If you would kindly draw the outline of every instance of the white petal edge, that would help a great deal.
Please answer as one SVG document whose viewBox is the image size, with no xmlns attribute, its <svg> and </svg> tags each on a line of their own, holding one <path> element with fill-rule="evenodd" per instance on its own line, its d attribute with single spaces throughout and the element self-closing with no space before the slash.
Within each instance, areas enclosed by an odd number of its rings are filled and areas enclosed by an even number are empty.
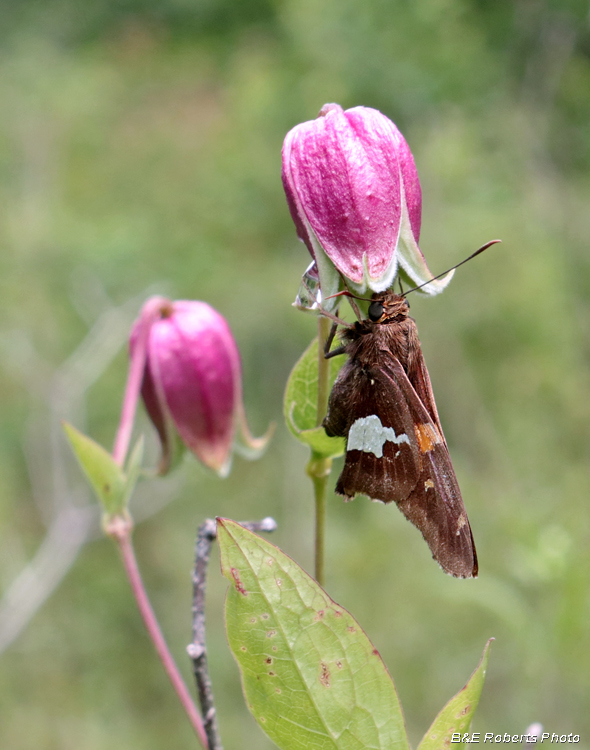
<svg viewBox="0 0 590 750">
<path fill-rule="evenodd" d="M 429 295 L 437 295 L 446 288 L 454 274 L 454 270 L 449 271 L 446 275 L 439 279 L 433 279 L 433 275 L 427 265 L 424 257 L 417 244 L 412 231 L 406 203 L 403 195 L 400 234 L 396 253 L 399 257 L 399 266 L 417 287 L 424 284 L 418 292 Z"/>
</svg>

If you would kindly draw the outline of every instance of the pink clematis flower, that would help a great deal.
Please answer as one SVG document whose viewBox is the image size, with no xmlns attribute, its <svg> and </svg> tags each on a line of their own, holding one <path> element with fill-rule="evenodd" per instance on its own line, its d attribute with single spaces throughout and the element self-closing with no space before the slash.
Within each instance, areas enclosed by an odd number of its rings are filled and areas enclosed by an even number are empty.
<svg viewBox="0 0 590 750">
<path fill-rule="evenodd" d="M 374 108 L 358 107 L 344 111 L 338 104 L 325 104 L 317 119 L 297 125 L 287 135 L 284 142 L 282 178 L 290 210 L 299 236 L 311 253 L 313 261 L 304 278 L 308 283 L 318 276 L 323 299 L 336 293 L 341 285 L 341 274 L 358 293 L 383 291 L 392 285 L 400 269 L 415 286 L 427 282 L 433 277 L 418 246 L 421 221 L 421 190 L 415 163 L 408 145 L 395 124 Z M 432 281 L 420 290 L 428 295 L 440 292 L 450 282 L 452 272 L 439 280 Z"/>
<path fill-rule="evenodd" d="M 161 474 L 170 467 L 174 428 L 188 448 L 207 466 L 223 477 L 229 472 L 236 430 L 240 428 L 244 441 L 256 451 L 265 446 L 266 437 L 258 440 L 251 437 L 246 425 L 242 399 L 241 363 L 238 349 L 226 320 L 207 303 L 196 301 L 171 301 L 158 296 L 147 301 L 139 318 L 134 325 L 130 339 L 131 369 L 141 367 L 141 393 L 148 413 L 159 435 L 162 448 Z"/>
</svg>

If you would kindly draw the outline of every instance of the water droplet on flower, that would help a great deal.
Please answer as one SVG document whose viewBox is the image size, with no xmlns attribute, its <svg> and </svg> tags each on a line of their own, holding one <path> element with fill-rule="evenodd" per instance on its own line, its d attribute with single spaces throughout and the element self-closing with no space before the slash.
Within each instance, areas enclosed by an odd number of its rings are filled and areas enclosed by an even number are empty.
<svg viewBox="0 0 590 750">
<path fill-rule="evenodd" d="M 294 304 L 295 307 L 302 310 L 316 310 L 320 307 L 322 299 L 317 268 L 314 260 L 306 270 L 302 277 L 301 283 Z"/>
</svg>

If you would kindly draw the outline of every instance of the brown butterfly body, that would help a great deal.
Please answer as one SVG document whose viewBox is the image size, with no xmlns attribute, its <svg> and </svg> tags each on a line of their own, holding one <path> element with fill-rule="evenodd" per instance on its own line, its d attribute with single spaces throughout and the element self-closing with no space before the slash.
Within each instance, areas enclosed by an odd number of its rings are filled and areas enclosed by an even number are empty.
<svg viewBox="0 0 590 750">
<path fill-rule="evenodd" d="M 323 424 L 328 435 L 345 437 L 347 441 L 345 463 L 335 491 L 350 500 L 360 493 L 385 503 L 395 502 L 403 513 L 422 533 L 435 559 L 448 574 L 464 578 L 477 576 L 478 566 L 474 542 L 434 400 L 429 376 L 421 350 L 415 322 L 409 315 L 409 305 L 404 297 L 389 291 L 374 295 L 369 310 L 369 317 L 344 330 L 342 351 L 348 355 L 348 360 L 342 368 L 331 392 L 328 413 Z"/>
</svg>

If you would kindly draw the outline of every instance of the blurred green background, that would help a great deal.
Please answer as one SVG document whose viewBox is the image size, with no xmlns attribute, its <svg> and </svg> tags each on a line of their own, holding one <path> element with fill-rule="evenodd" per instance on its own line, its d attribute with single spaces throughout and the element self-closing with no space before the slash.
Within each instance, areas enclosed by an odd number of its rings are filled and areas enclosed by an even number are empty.
<svg viewBox="0 0 590 750">
<path fill-rule="evenodd" d="M 185 646 L 190 641 L 190 576 L 195 528 L 207 515 L 251 519 L 273 514 L 280 526 L 272 541 L 312 570 L 312 498 L 304 468 L 307 455 L 281 424 L 281 395 L 290 369 L 315 332 L 315 319 L 290 307 L 309 257 L 290 221 L 280 182 L 280 150 L 285 133 L 300 121 L 312 119 L 326 101 L 377 107 L 398 124 L 414 152 L 424 192 L 422 248 L 433 271 L 443 271 L 486 241 L 500 236 L 504 242 L 459 271 L 444 296 L 411 299 L 443 424 L 478 547 L 481 573 L 478 581 L 458 581 L 442 575 L 417 531 L 394 509 L 360 499 L 348 505 L 330 496 L 327 591 L 363 624 L 396 680 L 413 744 L 474 669 L 488 636 L 497 637 L 474 731 L 518 734 L 536 720 L 549 732 L 581 734 L 580 747 L 590 747 L 590 471 L 590 35 L 588 3 L 580 0 L 138 0 L 3 0 L 0 4 L 0 516 L 0 646 L 0 747 L 7 750 L 195 747 L 196 742 L 147 640 L 111 542 L 101 538 L 97 512 L 59 431 L 58 419 L 65 416 L 107 446 L 112 444 L 126 372 L 125 334 L 142 301 L 151 293 L 207 300 L 228 318 L 243 353 L 246 404 L 252 429 L 260 435 L 272 419 L 280 424 L 267 456 L 255 464 L 236 458 L 231 476 L 222 482 L 188 460 L 169 479 L 143 483 L 135 502 L 137 551 L 148 588 L 176 657 L 191 681 Z M 246 710 L 221 623 L 225 588 L 215 555 L 211 566 L 208 605 L 210 662 L 225 748 L 271 748 Z M 145 419 L 140 426 L 150 435 L 149 459 L 155 463 L 158 449 Z"/>
</svg>

